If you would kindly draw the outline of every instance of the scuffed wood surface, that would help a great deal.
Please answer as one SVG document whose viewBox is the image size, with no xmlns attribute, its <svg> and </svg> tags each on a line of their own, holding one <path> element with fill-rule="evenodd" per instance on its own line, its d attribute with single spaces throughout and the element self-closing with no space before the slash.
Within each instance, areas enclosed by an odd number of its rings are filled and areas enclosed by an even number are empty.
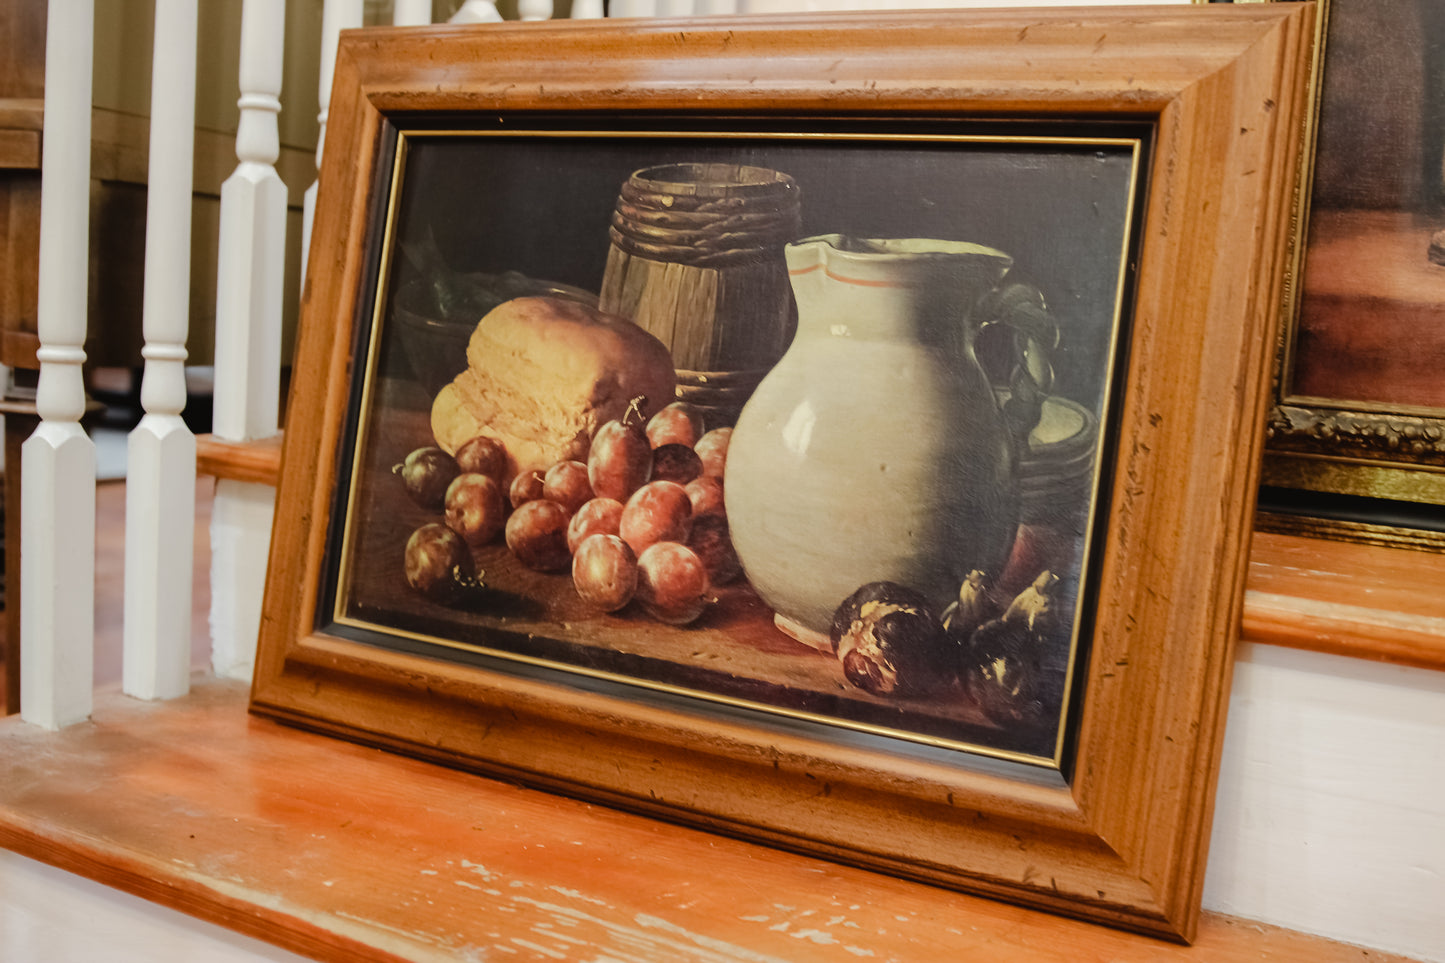
<svg viewBox="0 0 1445 963">
<path fill-rule="evenodd" d="M 667 961 L 812 961 L 985 959 L 999 963 L 1091 960 L 1231 963 L 1266 959 L 1387 963 L 1405 958 L 1207 913 L 1192 949 L 854 869 L 501 783 L 284 727 L 245 715 L 246 690 L 240 683 L 198 679 L 190 697 L 167 703 L 143 703 L 117 695 L 98 697 L 95 720 L 55 735 L 10 720 L 0 724 L 0 845 L 321 960 L 402 960 L 513 959 Z"/>
<path fill-rule="evenodd" d="M 1260 532 L 1254 536 L 1242 627 L 1245 640 L 1432 669 L 1445 669 L 1445 596 L 1439 589 L 1445 582 L 1445 555 L 1423 551 Z"/>
</svg>

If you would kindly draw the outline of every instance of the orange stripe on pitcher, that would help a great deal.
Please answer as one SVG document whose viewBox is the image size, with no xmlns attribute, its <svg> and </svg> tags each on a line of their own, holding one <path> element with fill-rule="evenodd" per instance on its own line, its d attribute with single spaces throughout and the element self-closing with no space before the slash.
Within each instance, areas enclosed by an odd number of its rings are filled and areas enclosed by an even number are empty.
<svg viewBox="0 0 1445 963">
<path fill-rule="evenodd" d="M 820 269 L 825 271 L 826 276 L 831 279 L 850 284 L 868 287 L 901 287 L 906 286 L 896 282 L 881 280 L 867 280 L 843 276 L 835 273 L 820 264 L 798 269 L 789 269 L 789 275 L 794 277 L 804 275 Z"/>
</svg>

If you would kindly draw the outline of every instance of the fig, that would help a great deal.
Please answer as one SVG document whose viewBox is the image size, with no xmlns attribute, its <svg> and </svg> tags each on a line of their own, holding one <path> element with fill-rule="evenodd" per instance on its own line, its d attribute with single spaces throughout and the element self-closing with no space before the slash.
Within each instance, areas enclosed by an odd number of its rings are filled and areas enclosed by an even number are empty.
<svg viewBox="0 0 1445 963">
<path fill-rule="evenodd" d="M 464 473 L 457 476 L 448 488 L 444 500 L 445 524 L 462 537 L 469 547 L 474 549 L 490 543 L 502 532 L 506 517 L 506 502 L 500 485 L 491 477 L 476 473 Z"/>
<path fill-rule="evenodd" d="M 998 608 L 989 592 L 985 572 L 974 568 L 961 585 L 957 599 L 946 608 L 942 617 L 943 627 L 950 637 L 960 643 L 967 643 L 974 631 L 986 621 L 998 614 Z"/>
<path fill-rule="evenodd" d="M 474 569 L 471 554 L 463 538 L 445 525 L 438 523 L 428 523 L 415 530 L 408 539 L 404 552 L 404 574 L 409 587 L 436 601 L 445 602 L 454 599 L 463 587 L 474 582 Z"/>
<path fill-rule="evenodd" d="M 950 641 L 926 599 L 920 592 L 893 582 L 882 581 L 865 584 L 842 602 L 836 611 L 829 634 L 848 683 L 875 695 L 920 694 L 952 682 L 958 644 Z"/>
<path fill-rule="evenodd" d="M 1045 682 L 1041 656 L 1058 624 L 1053 614 L 1051 593 L 1059 579 L 1046 569 L 1012 601 L 1002 616 L 983 623 L 971 635 L 960 673 L 965 691 L 985 714 L 996 722 L 1013 723 L 1036 720 L 1043 712 L 1041 698 Z"/>
<path fill-rule="evenodd" d="M 626 606 L 634 596 L 639 578 L 637 559 L 629 546 L 620 537 L 610 534 L 594 534 L 588 536 L 579 544 L 572 562 L 573 582 L 580 598 L 590 606 L 604 612 L 614 612 Z"/>
<path fill-rule="evenodd" d="M 652 481 L 639 489 L 627 500 L 619 525 L 619 534 L 639 556 L 653 544 L 666 541 L 685 542 L 691 522 L 692 504 L 683 486 L 671 481 Z"/>
<path fill-rule="evenodd" d="M 632 399 L 621 419 L 610 421 L 601 426 L 592 439 L 587 462 L 587 476 L 594 494 L 624 502 L 651 477 L 652 467 L 651 447 L 642 426 L 641 405 L 647 400 L 642 395 Z"/>
<path fill-rule="evenodd" d="M 453 457 L 439 447 L 429 446 L 416 449 L 408 454 L 403 462 L 393 467 L 392 472 L 399 476 L 407 493 L 418 506 L 431 510 L 441 510 L 447 488 L 461 471 Z"/>
<path fill-rule="evenodd" d="M 674 401 L 659 410 L 647 423 L 646 436 L 651 447 L 657 449 L 670 444 L 681 444 L 691 449 L 698 441 L 702 434 L 702 417 L 693 406 L 681 401 Z"/>
<path fill-rule="evenodd" d="M 544 498 L 524 503 L 514 511 L 505 526 L 505 537 L 508 548 L 517 559 L 528 568 L 542 572 L 565 571 L 572 562 L 565 537 L 570 516 L 561 505 Z"/>
<path fill-rule="evenodd" d="M 659 542 L 652 545 L 639 555 L 637 564 L 638 578 L 636 596 L 647 613 L 657 620 L 675 625 L 686 625 L 696 620 L 706 608 L 710 585 L 704 565 L 692 550 L 676 542 Z"/>
<path fill-rule="evenodd" d="M 457 449 L 454 458 L 461 472 L 485 475 L 500 483 L 504 483 L 507 470 L 507 452 L 502 442 L 495 438 L 483 435 L 472 438 Z"/>
</svg>

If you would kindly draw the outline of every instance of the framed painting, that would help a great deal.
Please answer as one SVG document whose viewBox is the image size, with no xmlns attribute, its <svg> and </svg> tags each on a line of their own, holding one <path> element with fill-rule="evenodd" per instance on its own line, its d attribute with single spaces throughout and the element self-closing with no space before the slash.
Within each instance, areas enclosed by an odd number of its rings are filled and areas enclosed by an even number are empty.
<svg viewBox="0 0 1445 963">
<path fill-rule="evenodd" d="M 649 21 L 364 32 L 342 39 L 251 707 L 255 712 L 428 758 L 833 858 L 1181 939 L 1194 927 L 1287 245 L 1312 6 L 1221 10 L 919 13 L 688 22 Z"/>
<path fill-rule="evenodd" d="M 1383 3 L 1329 0 L 1321 22 L 1316 121 L 1302 206 L 1305 228 L 1280 351 L 1280 374 L 1270 422 L 1262 524 L 1268 528 L 1445 549 L 1445 381 L 1439 377 L 1445 342 L 1436 332 L 1445 329 L 1445 153 L 1445 118 L 1437 95 L 1445 68 L 1437 38 L 1445 27 L 1438 5 L 1421 0 L 1389 0 Z"/>
</svg>

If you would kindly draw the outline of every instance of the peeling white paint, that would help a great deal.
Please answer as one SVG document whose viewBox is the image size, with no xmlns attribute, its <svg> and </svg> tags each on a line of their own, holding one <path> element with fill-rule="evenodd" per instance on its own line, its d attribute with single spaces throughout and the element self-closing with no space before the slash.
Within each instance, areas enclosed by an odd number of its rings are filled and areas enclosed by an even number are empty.
<svg viewBox="0 0 1445 963">
<path fill-rule="evenodd" d="M 569 898 L 589 903 L 596 905 L 605 906 L 609 905 L 606 901 L 586 895 L 581 892 L 573 889 L 555 885 L 548 887 L 549 891 L 558 893 Z"/>
<path fill-rule="evenodd" d="M 475 863 L 465 859 L 460 860 L 461 867 L 488 880 L 493 880 L 496 875 L 481 864 Z"/>
<path fill-rule="evenodd" d="M 566 960 L 566 954 L 518 937 L 514 937 L 511 942 L 521 947 L 543 955 L 553 959 Z"/>
<path fill-rule="evenodd" d="M 839 941 L 830 934 L 821 930 L 813 929 L 803 929 L 789 934 L 795 939 L 806 939 L 812 942 L 822 945 L 837 945 Z"/>
</svg>

